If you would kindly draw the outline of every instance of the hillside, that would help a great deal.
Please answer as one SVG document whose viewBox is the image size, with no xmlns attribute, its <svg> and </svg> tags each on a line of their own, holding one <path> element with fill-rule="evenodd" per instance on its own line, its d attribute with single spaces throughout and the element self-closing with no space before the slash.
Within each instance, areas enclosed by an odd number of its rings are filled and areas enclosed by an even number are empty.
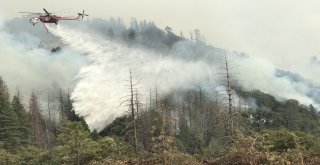
<svg viewBox="0 0 320 165">
<path fill-rule="evenodd" d="M 108 164 L 264 164 L 320 164 L 320 158 L 320 115 L 318 111 L 320 92 L 316 81 L 304 75 L 277 66 L 266 60 L 234 51 L 227 51 L 207 44 L 199 29 L 193 30 L 190 37 L 175 34 L 172 28 L 167 26 L 163 29 L 158 27 L 152 22 L 132 20 L 128 27 L 119 19 L 111 18 L 107 20 L 97 19 L 87 20 L 84 25 L 77 22 L 49 27 L 50 34 L 36 33 L 37 29 L 24 29 L 22 18 L 5 21 L 0 34 L 2 41 L 0 59 L 5 62 L 0 67 L 0 164 L 89 164 L 93 165 Z M 319 68 L 318 62 L 312 59 L 310 66 Z M 55 48 L 62 50 L 53 55 Z M 54 42 L 54 50 L 49 46 Z M 38 47 L 40 43 L 47 45 Z"/>
</svg>

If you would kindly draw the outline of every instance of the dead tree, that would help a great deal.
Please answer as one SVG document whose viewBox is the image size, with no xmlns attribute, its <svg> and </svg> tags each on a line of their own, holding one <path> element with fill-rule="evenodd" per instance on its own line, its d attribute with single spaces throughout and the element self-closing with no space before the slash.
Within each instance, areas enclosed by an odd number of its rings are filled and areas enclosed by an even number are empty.
<svg viewBox="0 0 320 165">
<path fill-rule="evenodd" d="M 49 157 L 51 162 L 51 155 L 52 157 L 51 153 L 52 155 L 51 149 L 52 145 L 51 147 L 51 137 L 50 139 L 51 125 L 52 125 L 51 122 L 52 122 L 51 117 L 51 112 L 50 105 L 49 94 L 48 97 L 48 104 L 47 102 L 48 110 L 48 121 L 46 123 L 46 130 L 47 144 L 49 151 Z"/>
<path fill-rule="evenodd" d="M 162 164 L 165 165 L 166 165 L 166 159 L 165 155 L 166 147 L 166 139 L 165 130 L 164 126 L 166 122 L 166 118 L 164 114 L 162 113 L 164 113 L 168 110 L 166 109 L 165 108 L 164 110 L 163 105 L 161 105 L 161 110 L 160 108 L 162 120 L 161 124 L 160 137 L 161 142 L 162 158 Z"/>
<path fill-rule="evenodd" d="M 129 72 L 130 76 L 129 80 L 130 86 L 130 106 L 132 121 L 133 127 L 133 131 L 134 137 L 133 135 L 134 141 L 134 149 L 136 153 L 137 151 L 137 136 L 136 119 L 136 115 L 134 104 L 135 106 L 134 101 L 134 95 L 133 86 L 132 73 L 130 68 Z"/>
<path fill-rule="evenodd" d="M 233 79 L 233 74 L 235 73 L 232 73 L 230 67 L 231 69 L 230 61 L 229 61 L 225 50 L 224 53 L 224 58 L 223 69 L 223 73 L 219 73 L 223 75 L 222 82 L 223 83 L 217 85 L 220 86 L 224 88 L 223 90 L 216 92 L 223 92 L 219 94 L 222 95 L 223 95 L 223 101 L 225 104 L 225 110 L 224 112 L 220 114 L 220 116 L 223 115 L 224 121 L 225 122 L 221 123 L 224 127 L 225 133 L 225 135 L 229 140 L 226 141 L 230 141 L 233 136 L 234 130 L 235 117 L 234 104 L 233 96 L 234 98 L 233 89 L 233 83 L 232 85 Z"/>
<path fill-rule="evenodd" d="M 157 83 L 155 83 L 155 108 L 157 111 L 158 105 L 158 94 L 159 96 L 158 91 Z"/>
<path fill-rule="evenodd" d="M 233 134 L 233 127 L 234 123 L 233 118 L 233 106 L 232 102 L 233 104 L 232 97 L 231 80 L 230 73 L 229 62 L 227 58 L 226 52 L 224 50 L 225 54 L 225 66 L 227 86 L 228 103 L 228 119 L 229 117 L 228 124 L 228 133 L 229 131 L 228 135 L 232 136 Z"/>
<path fill-rule="evenodd" d="M 60 114 L 59 118 L 60 116 L 60 120 L 63 126 L 64 123 L 65 125 L 66 116 L 65 114 L 64 103 L 62 90 L 60 87 L 59 96 L 59 107 L 60 113 L 58 114 Z"/>
<path fill-rule="evenodd" d="M 139 117 L 142 110 L 141 109 L 141 108 L 143 105 L 144 104 L 139 101 L 140 99 L 139 100 L 140 95 L 137 88 L 135 88 L 135 99 L 136 113 L 136 118 L 138 118 Z"/>
<path fill-rule="evenodd" d="M 30 123 L 32 130 L 32 140 L 36 147 L 37 146 L 39 148 L 45 148 L 45 143 L 46 145 L 44 138 L 45 140 L 44 134 L 45 136 L 45 122 L 40 111 L 40 104 L 39 104 L 37 96 L 32 92 L 29 103 L 29 109 Z"/>
</svg>

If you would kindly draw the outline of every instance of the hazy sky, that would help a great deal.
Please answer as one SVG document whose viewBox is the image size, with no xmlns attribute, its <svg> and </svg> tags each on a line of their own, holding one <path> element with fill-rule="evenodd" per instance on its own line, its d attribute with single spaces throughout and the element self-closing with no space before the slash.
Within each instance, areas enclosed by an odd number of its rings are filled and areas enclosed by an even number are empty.
<svg viewBox="0 0 320 165">
<path fill-rule="evenodd" d="M 173 28 L 178 33 L 182 30 L 186 36 L 189 36 L 189 32 L 197 27 L 207 39 L 207 42 L 217 47 L 240 51 L 247 53 L 254 56 L 262 56 L 271 60 L 276 63 L 290 65 L 302 57 L 316 56 L 320 54 L 320 48 L 318 45 L 320 42 L 320 1 L 316 0 L 310 0 L 306 1 L 298 0 L 107 0 L 50 0 L 0 0 L 1 4 L 0 9 L 0 16 L 7 19 L 13 17 L 19 16 L 18 11 L 27 11 L 42 12 L 43 7 L 53 12 L 72 8 L 72 12 L 85 9 L 90 16 L 103 18 L 114 17 L 122 17 L 126 22 L 132 17 L 153 21 L 159 26 L 163 28 L 167 25 Z M 70 12 L 67 15 L 74 13 Z"/>
</svg>

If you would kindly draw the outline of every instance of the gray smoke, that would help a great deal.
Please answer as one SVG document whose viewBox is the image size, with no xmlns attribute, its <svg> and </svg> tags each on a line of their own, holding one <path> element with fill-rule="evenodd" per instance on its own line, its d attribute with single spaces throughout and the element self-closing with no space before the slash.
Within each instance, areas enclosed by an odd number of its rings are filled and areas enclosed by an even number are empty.
<svg viewBox="0 0 320 165">
<path fill-rule="evenodd" d="M 84 52 L 88 55 L 89 64 L 82 67 L 78 75 L 80 81 L 77 85 L 72 94 L 74 101 L 74 105 L 77 112 L 86 117 L 87 122 L 91 127 L 100 130 L 107 124 L 111 122 L 116 117 L 122 115 L 126 112 L 127 107 L 118 107 L 123 100 L 121 98 L 129 94 L 128 83 L 126 80 L 129 80 L 129 68 L 131 68 L 135 82 L 142 78 L 138 87 L 141 94 L 146 96 L 155 83 L 159 84 L 159 93 L 164 95 L 175 89 L 190 86 L 193 84 L 210 80 L 211 77 L 215 77 L 215 65 L 209 65 L 205 60 L 194 60 L 177 56 L 162 53 L 141 48 L 129 47 L 123 44 L 104 39 L 104 38 L 94 34 L 88 34 L 84 32 L 67 28 L 59 25 L 57 28 L 49 28 L 54 34 L 61 37 L 65 43 L 69 44 L 73 48 L 79 51 Z M 144 97 L 140 98 L 144 101 Z"/>
<path fill-rule="evenodd" d="M 164 95 L 173 90 L 184 88 L 192 88 L 201 85 L 205 89 L 214 93 L 216 83 L 220 81 L 222 76 L 218 74 L 223 72 L 224 61 L 224 50 L 196 41 L 191 41 L 175 35 L 170 31 L 165 31 L 159 28 L 153 23 L 143 21 L 139 22 L 133 19 L 128 28 L 120 19 L 111 19 L 107 20 L 95 19 L 86 21 L 64 22 L 56 26 L 49 26 L 50 32 L 55 35 L 42 34 L 25 32 L 26 37 L 19 39 L 11 39 L 12 43 L 8 41 L 5 47 L 9 47 L 17 51 L 16 45 L 23 47 L 22 51 L 15 52 L 29 61 L 28 63 L 20 62 L 28 68 L 36 70 L 33 74 L 27 73 L 29 79 L 34 81 L 27 86 L 21 87 L 27 89 L 37 88 L 43 86 L 44 91 L 52 86 L 71 86 L 75 109 L 77 113 L 84 115 L 90 127 L 100 130 L 118 116 L 123 115 L 128 108 L 119 106 L 128 92 L 129 67 L 132 71 L 135 82 L 142 80 L 137 86 L 144 102 L 143 96 L 148 96 L 149 90 L 157 83 L 160 94 Z M 258 89 L 276 96 L 279 99 L 296 99 L 305 104 L 313 104 L 317 106 L 320 104 L 318 87 L 320 82 L 314 77 L 306 71 L 317 72 L 320 68 L 318 63 L 310 64 L 309 59 L 301 60 L 299 64 L 296 64 L 299 69 L 281 68 L 262 58 L 256 58 L 242 53 L 227 51 L 228 57 L 232 65 L 231 69 L 237 84 L 248 90 Z M 48 51 L 42 48 L 33 48 L 41 40 L 49 39 L 56 43 L 63 42 L 66 46 L 61 56 L 49 56 Z M 16 30 L 20 34 L 24 33 L 23 27 L 11 31 L 6 29 L 2 38 L 7 39 L 15 35 Z M 53 66 L 55 72 L 37 71 L 44 67 Z M 10 75 L 19 75 L 21 71 L 19 67 L 15 70 L 10 70 Z M 10 80 L 8 84 L 18 85 L 22 81 Z M 18 27 L 11 22 L 9 29 L 13 29 Z M 37 54 L 41 54 L 45 60 L 39 60 Z M 4 57 L 0 56 L 1 61 L 11 61 Z M 50 74 L 49 79 L 43 79 L 43 76 Z M 70 84 L 76 82 L 74 90 Z M 41 27 L 38 31 L 46 31 Z M 29 56 L 25 57 L 27 53 L 23 52 L 30 52 Z M 15 55 L 12 59 L 20 59 Z M 1 68 L 0 75 L 4 74 Z M 52 41 L 47 41 L 48 46 Z M 0 46 L 0 50 L 6 49 Z"/>
<path fill-rule="evenodd" d="M 291 82 L 291 84 L 297 91 L 306 95 L 311 98 L 318 104 L 320 103 L 320 87 L 319 85 L 315 85 L 312 81 L 307 80 L 300 75 L 296 73 L 293 73 L 289 71 L 279 70 L 279 69 L 275 71 L 275 76 L 279 78 L 283 78 L 286 79 Z"/>
<path fill-rule="evenodd" d="M 46 45 L 50 48 L 44 48 L 44 38 L 50 39 L 46 42 L 58 42 L 55 37 L 46 33 L 42 28 L 36 27 L 33 29 L 30 28 L 30 24 L 25 24 L 26 20 L 20 18 L 6 21 L 0 21 L 2 25 L 0 28 L 0 41 L 1 39 L 0 48 L 0 75 L 6 82 L 11 92 L 11 96 L 17 93 L 17 88 L 27 104 L 31 92 L 33 91 L 40 97 L 43 108 L 45 110 L 48 94 L 53 102 L 54 98 L 52 97 L 58 95 L 60 87 L 67 91 L 68 88 L 73 89 L 76 83 L 74 79 L 80 68 L 84 64 L 86 60 L 82 54 L 66 47 L 62 52 L 55 54 L 51 53 L 50 45 Z M 36 33 L 37 29 L 39 33 Z"/>
</svg>

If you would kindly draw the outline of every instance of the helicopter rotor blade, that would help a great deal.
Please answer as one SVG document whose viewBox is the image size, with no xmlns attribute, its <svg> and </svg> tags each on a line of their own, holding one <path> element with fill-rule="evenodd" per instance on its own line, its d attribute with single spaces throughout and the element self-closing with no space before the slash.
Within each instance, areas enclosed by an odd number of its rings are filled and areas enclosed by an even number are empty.
<svg viewBox="0 0 320 165">
<path fill-rule="evenodd" d="M 52 14 L 53 13 L 49 13 L 44 7 L 43 9 L 48 16 Z"/>
<path fill-rule="evenodd" d="M 85 10 L 84 9 L 82 13 L 78 13 L 79 17 L 81 17 L 81 19 L 83 19 L 85 15 L 86 16 L 90 16 L 87 14 L 85 14 Z"/>
<path fill-rule="evenodd" d="M 20 12 L 18 13 L 27 14 L 39 15 L 43 15 L 43 13 L 29 12 Z"/>
</svg>

